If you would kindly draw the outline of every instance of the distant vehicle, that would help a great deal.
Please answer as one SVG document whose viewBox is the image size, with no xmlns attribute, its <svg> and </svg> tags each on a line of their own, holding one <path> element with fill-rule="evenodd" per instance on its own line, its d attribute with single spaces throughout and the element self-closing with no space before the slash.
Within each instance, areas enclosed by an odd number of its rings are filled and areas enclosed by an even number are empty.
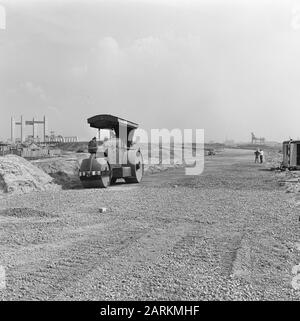
<svg viewBox="0 0 300 321">
<path fill-rule="evenodd" d="M 86 188 L 96 187 L 105 188 L 111 184 L 115 183 L 118 178 L 124 178 L 126 183 L 140 183 L 142 179 L 144 171 L 144 167 L 142 154 L 139 148 L 134 148 L 132 141 L 134 131 L 138 128 L 138 124 L 111 115 L 103 114 L 89 118 L 88 122 L 90 126 L 99 130 L 113 130 L 115 137 L 104 141 L 102 145 L 99 146 L 98 151 L 91 153 L 90 157 L 83 160 L 80 167 L 79 176 L 83 186 Z M 125 135 L 120 133 L 119 130 L 124 131 Z"/>
<path fill-rule="evenodd" d="M 283 155 L 282 168 L 284 168 L 296 170 L 300 170 L 300 141 L 298 140 L 294 140 L 290 139 L 289 141 L 284 141 L 283 144 L 282 153 Z"/>
</svg>

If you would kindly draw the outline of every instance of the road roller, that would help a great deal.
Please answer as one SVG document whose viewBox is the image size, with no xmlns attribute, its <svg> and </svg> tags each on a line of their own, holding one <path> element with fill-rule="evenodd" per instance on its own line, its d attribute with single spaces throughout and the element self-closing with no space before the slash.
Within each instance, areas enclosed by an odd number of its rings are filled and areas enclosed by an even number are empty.
<svg viewBox="0 0 300 321">
<path fill-rule="evenodd" d="M 117 179 L 123 178 L 126 183 L 140 183 L 144 173 L 143 157 L 140 148 L 133 143 L 134 132 L 138 128 L 138 124 L 115 116 L 103 114 L 90 117 L 87 121 L 90 127 L 98 129 L 98 141 L 96 148 L 89 148 L 90 156 L 82 161 L 79 172 L 79 177 L 84 188 L 106 188 L 110 185 L 115 183 Z M 105 130 L 110 136 L 101 141 L 101 130 Z"/>
</svg>

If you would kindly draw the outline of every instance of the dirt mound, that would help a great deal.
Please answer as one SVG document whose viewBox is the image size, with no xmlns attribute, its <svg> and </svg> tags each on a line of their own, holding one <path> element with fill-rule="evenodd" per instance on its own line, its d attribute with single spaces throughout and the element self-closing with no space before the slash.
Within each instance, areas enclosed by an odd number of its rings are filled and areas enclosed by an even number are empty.
<svg viewBox="0 0 300 321">
<path fill-rule="evenodd" d="M 62 151 L 67 152 L 88 152 L 88 142 L 75 142 L 73 143 L 60 143 L 55 147 Z"/>
<path fill-rule="evenodd" d="M 54 217 L 55 215 L 42 211 L 30 208 L 8 208 L 10 209 L 1 210 L 0 212 L 0 216 L 5 216 L 21 218 L 32 217 Z"/>
<path fill-rule="evenodd" d="M 15 155 L 8 155 L 0 158 L 0 193 L 25 193 L 35 191 L 53 191 L 58 190 L 61 188 L 53 182 L 53 178 L 48 175 L 40 169 L 33 165 L 29 162 L 23 158 Z"/>
<path fill-rule="evenodd" d="M 85 158 L 86 155 L 75 157 L 67 157 L 69 156 L 58 158 L 48 159 L 33 161 L 32 163 L 53 178 L 55 183 L 62 186 L 63 189 L 67 189 L 80 188 L 81 184 L 78 173 L 80 166 L 81 158 Z"/>
</svg>

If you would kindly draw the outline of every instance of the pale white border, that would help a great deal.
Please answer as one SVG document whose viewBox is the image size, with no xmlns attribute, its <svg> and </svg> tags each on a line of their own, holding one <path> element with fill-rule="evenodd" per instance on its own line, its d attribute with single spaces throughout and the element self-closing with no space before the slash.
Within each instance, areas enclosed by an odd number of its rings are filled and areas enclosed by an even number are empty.
<svg viewBox="0 0 300 321">
<path fill-rule="evenodd" d="M 0 4 L 0 30 L 5 30 L 6 28 L 6 10 L 4 6 Z"/>
</svg>

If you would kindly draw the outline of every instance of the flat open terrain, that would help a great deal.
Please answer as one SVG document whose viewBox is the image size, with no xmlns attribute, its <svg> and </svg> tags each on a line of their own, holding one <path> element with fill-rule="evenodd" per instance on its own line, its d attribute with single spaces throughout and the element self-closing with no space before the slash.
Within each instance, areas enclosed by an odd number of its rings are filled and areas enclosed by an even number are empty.
<svg viewBox="0 0 300 321">
<path fill-rule="evenodd" d="M 0 199 L 0 263 L 6 270 L 6 289 L 0 291 L 0 300 L 122 300 L 126 299 L 207 300 L 299 300 L 300 293 L 291 286 L 293 266 L 300 264 L 299 240 L 299 212 L 285 192 L 278 185 L 274 174 L 258 164 L 253 164 L 253 151 L 229 150 L 206 160 L 204 173 L 196 177 L 185 176 L 182 169 L 171 170 L 146 177 L 141 185 L 118 184 L 105 190 L 65 190 L 53 193 L 34 193 L 21 196 L 7 196 Z M 100 207 L 106 207 L 108 212 L 100 213 Z"/>
</svg>

